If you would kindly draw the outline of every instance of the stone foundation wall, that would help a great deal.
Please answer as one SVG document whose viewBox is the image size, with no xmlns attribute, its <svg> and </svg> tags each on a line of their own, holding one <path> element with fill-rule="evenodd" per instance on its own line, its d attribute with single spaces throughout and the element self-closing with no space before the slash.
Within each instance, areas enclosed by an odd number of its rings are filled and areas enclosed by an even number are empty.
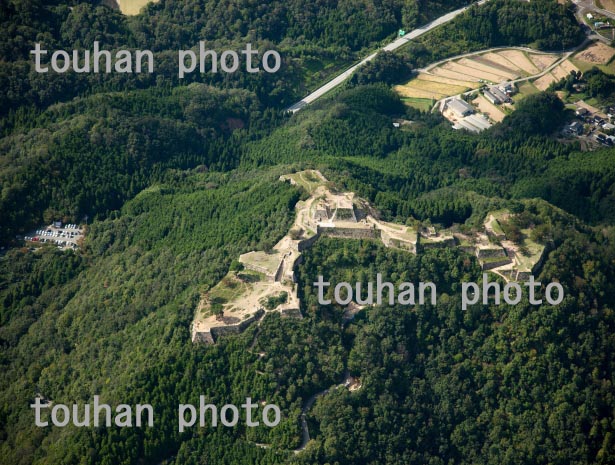
<svg viewBox="0 0 615 465">
<path fill-rule="evenodd" d="M 311 247 L 318 239 L 320 235 L 318 231 L 315 235 L 308 239 L 303 240 L 298 243 L 298 251 L 301 252 Z"/>
<path fill-rule="evenodd" d="M 245 268 L 245 269 L 260 273 L 265 275 L 269 281 L 274 281 L 275 279 L 275 275 L 271 275 L 267 269 L 263 267 L 261 267 L 252 263 L 248 263 L 240 262 Z"/>
<path fill-rule="evenodd" d="M 296 308 L 287 308 L 289 309 L 284 309 L 280 312 L 282 317 L 286 317 L 302 319 L 303 317 L 302 313 L 301 313 L 300 309 Z"/>
<path fill-rule="evenodd" d="M 403 241 L 397 238 L 393 238 L 385 231 L 381 229 L 381 239 L 383 243 L 386 247 L 396 248 L 411 253 L 416 254 L 417 252 L 416 244 L 411 242 Z"/>
<path fill-rule="evenodd" d="M 440 241 L 430 242 L 426 242 L 420 241 L 420 250 L 432 249 L 443 248 L 455 247 L 456 245 L 455 239 L 451 237 L 452 238 L 447 238 Z"/>
<path fill-rule="evenodd" d="M 214 344 L 215 342 L 212 335 L 210 331 L 204 332 L 199 332 L 193 331 L 192 338 L 192 342 L 195 343 L 210 344 Z"/>
<path fill-rule="evenodd" d="M 481 267 L 483 271 L 487 271 L 496 268 L 510 264 L 513 261 L 506 257 L 501 260 L 496 261 L 487 263 L 481 263 Z"/>
<path fill-rule="evenodd" d="M 258 309 L 255 313 L 248 318 L 235 325 L 213 327 L 208 331 L 197 332 L 193 330 L 192 341 L 196 343 L 214 344 L 219 337 L 230 334 L 238 334 L 242 332 L 252 323 L 262 317 L 265 313 L 263 309 Z"/>
<path fill-rule="evenodd" d="M 504 249 L 502 248 L 487 249 L 483 249 L 477 248 L 476 251 L 476 256 L 480 259 L 489 258 L 506 257 L 506 253 Z"/>
<path fill-rule="evenodd" d="M 325 228 L 318 226 L 318 234 L 323 236 L 340 238 L 361 239 L 376 239 L 380 238 L 380 230 L 372 228 L 341 228 L 339 227 Z"/>
</svg>

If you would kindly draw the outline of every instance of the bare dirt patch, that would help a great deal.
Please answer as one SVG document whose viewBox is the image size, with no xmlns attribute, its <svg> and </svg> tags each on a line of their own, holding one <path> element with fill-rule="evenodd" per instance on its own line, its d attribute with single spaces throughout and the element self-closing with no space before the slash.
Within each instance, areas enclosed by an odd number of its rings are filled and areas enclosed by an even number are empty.
<svg viewBox="0 0 615 465">
<path fill-rule="evenodd" d="M 501 122 L 504 118 L 506 116 L 504 112 L 496 106 L 491 103 L 482 95 L 481 95 L 472 101 L 478 107 L 479 111 L 487 116 L 495 122 Z"/>
<path fill-rule="evenodd" d="M 601 42 L 596 42 L 589 47 L 579 53 L 575 57 L 576 59 L 587 63 L 594 64 L 606 64 L 612 59 L 615 54 L 615 49 Z M 613 1 L 614 6 L 615 5 L 615 1 Z"/>
</svg>

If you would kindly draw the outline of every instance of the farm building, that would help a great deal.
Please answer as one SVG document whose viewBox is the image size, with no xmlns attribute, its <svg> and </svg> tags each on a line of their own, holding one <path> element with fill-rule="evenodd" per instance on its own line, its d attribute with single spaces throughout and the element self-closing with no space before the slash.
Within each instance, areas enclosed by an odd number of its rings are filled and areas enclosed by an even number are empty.
<svg viewBox="0 0 615 465">
<path fill-rule="evenodd" d="M 466 117 L 458 121 L 453 127 L 453 129 L 458 130 L 464 129 L 470 132 L 474 133 L 478 133 L 491 127 L 491 123 L 482 115 L 477 115 L 473 114 Z"/>
<path fill-rule="evenodd" d="M 489 90 L 485 90 L 484 93 L 484 97 L 490 102 L 495 105 L 498 105 L 502 103 L 502 100 L 495 95 L 491 92 Z"/>
<path fill-rule="evenodd" d="M 489 88 L 489 92 L 494 95 L 502 102 L 506 102 L 510 100 L 510 98 L 506 91 L 502 91 L 499 87 L 495 86 L 493 86 Z"/>
<path fill-rule="evenodd" d="M 473 107 L 468 103 L 458 98 L 454 98 L 447 101 L 444 108 L 446 109 L 450 109 L 457 117 L 461 118 L 465 117 L 474 113 Z"/>
</svg>

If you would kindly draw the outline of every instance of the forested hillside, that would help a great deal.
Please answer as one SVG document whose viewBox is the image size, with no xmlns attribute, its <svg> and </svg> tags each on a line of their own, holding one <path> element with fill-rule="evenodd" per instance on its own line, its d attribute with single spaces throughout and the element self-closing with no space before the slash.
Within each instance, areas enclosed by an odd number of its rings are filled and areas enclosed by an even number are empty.
<svg viewBox="0 0 615 465">
<path fill-rule="evenodd" d="M 359 71 L 347 84 L 292 116 L 280 110 L 315 84 L 397 34 L 464 3 L 457 1 L 270 1 L 161 0 L 130 19 L 96 2 L 0 1 L 0 242 L 6 247 L 0 256 L 0 465 L 273 464 L 611 464 L 615 462 L 615 355 L 615 149 L 581 152 L 578 143 L 563 144 L 554 136 L 571 115 L 552 92 L 529 96 L 500 124 L 479 135 L 456 132 L 437 114 L 426 114 L 404 106 L 389 86 L 416 67 L 451 54 L 505 43 L 558 49 L 575 45 L 583 38 L 568 6 L 552 1 L 495 0 L 473 9 L 395 55 L 384 55 Z M 462 312 L 459 297 L 460 281 L 483 279 L 475 258 L 456 249 L 432 250 L 417 256 L 381 247 L 373 241 L 321 239 L 306 253 L 297 273 L 303 320 L 269 315 L 240 335 L 220 338 L 214 346 L 192 345 L 189 328 L 199 299 L 226 274 L 239 253 L 270 249 L 292 226 L 295 205 L 307 193 L 279 180 L 280 175 L 306 168 L 320 169 L 336 188 L 368 199 L 386 221 L 476 232 L 489 212 L 506 208 L 537 230 L 549 249 L 536 280 L 561 282 L 567 296 L 560 306 L 531 306 L 526 297 L 516 306 L 478 305 Z M 36 75 L 27 52 L 36 40 L 50 48 L 88 48 L 95 39 L 110 48 L 151 48 L 159 66 L 155 75 Z M 367 308 L 345 322 L 342 307 L 318 305 L 312 282 L 319 273 L 330 281 L 367 282 L 380 272 L 393 282 L 436 281 L 440 296 L 437 306 Z M 176 48 L 188 48 L 201 39 L 215 47 L 234 48 L 246 43 L 280 50 L 285 60 L 281 72 L 271 75 L 193 76 L 180 83 L 176 76 Z M 149 403 L 155 407 L 154 428 L 38 428 L 30 405 L 37 396 L 66 405 L 90 403 L 95 394 L 111 405 Z M 276 428 L 177 428 L 178 403 L 198 404 L 200 394 L 219 405 L 244 402 L 246 398 L 279 405 L 283 419 Z M 33 252 L 14 236 L 57 218 L 81 223 L 87 216 L 89 225 L 82 249 L 64 252 L 47 245 Z M 360 390 L 333 389 L 319 397 L 306 414 L 311 440 L 304 451 L 294 452 L 302 443 L 301 411 L 310 397 L 342 382 L 348 374 L 360 380 Z"/>
</svg>

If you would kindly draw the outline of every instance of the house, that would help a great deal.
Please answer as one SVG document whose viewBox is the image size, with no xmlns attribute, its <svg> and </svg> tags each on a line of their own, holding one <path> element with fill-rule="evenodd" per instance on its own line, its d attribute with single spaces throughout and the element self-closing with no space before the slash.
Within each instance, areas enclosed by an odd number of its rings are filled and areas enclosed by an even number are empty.
<svg viewBox="0 0 615 465">
<path fill-rule="evenodd" d="M 593 15 L 591 13 L 587 13 L 587 15 L 586 16 L 588 20 L 592 20 L 593 19 Z"/>
<path fill-rule="evenodd" d="M 516 89 L 513 83 L 509 82 L 504 82 L 497 86 L 498 91 L 499 90 L 508 96 L 514 95 L 516 93 Z"/>
<path fill-rule="evenodd" d="M 583 126 L 580 122 L 576 121 L 565 127 L 564 132 L 569 134 L 572 135 L 581 136 L 584 132 L 584 128 Z"/>
<path fill-rule="evenodd" d="M 615 125 L 614 125 L 610 123 L 605 123 L 602 125 L 602 129 L 606 131 L 611 131 L 615 130 Z"/>
<path fill-rule="evenodd" d="M 462 118 L 469 115 L 473 114 L 474 110 L 472 106 L 468 103 L 458 98 L 454 98 L 447 101 L 444 108 L 452 111 L 457 118 Z"/>
<path fill-rule="evenodd" d="M 577 116 L 584 116 L 588 114 L 589 112 L 586 108 L 580 107 L 578 107 L 575 113 L 576 113 Z"/>
<path fill-rule="evenodd" d="M 502 102 L 498 97 L 488 90 L 485 90 L 484 93 L 483 92 L 485 98 L 490 102 L 495 105 L 498 105 L 502 103 Z"/>
</svg>

